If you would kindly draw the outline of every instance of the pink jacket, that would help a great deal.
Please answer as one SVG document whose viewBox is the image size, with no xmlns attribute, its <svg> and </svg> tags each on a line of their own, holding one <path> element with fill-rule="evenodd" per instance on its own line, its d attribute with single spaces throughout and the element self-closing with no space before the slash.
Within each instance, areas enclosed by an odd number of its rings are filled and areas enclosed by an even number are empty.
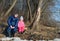
<svg viewBox="0 0 60 41">
<path fill-rule="evenodd" d="M 24 21 L 19 21 L 18 24 L 18 32 L 23 32 L 25 28 L 25 26 Z"/>
</svg>

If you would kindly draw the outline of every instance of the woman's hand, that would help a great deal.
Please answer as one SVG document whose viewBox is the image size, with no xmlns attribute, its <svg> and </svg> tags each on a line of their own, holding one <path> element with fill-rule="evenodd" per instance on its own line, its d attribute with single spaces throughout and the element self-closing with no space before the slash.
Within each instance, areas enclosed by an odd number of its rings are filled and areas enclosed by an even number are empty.
<svg viewBox="0 0 60 41">
<path fill-rule="evenodd" d="M 12 29 L 16 28 L 11 26 L 10 25 L 11 29 Z"/>
</svg>

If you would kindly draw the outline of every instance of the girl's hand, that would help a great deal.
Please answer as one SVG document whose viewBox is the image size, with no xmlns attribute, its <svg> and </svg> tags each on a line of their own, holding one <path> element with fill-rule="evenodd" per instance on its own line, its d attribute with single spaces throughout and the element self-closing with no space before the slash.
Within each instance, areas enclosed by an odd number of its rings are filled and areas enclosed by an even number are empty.
<svg viewBox="0 0 60 41">
<path fill-rule="evenodd" d="M 27 30 L 27 28 L 24 29 Z"/>
</svg>

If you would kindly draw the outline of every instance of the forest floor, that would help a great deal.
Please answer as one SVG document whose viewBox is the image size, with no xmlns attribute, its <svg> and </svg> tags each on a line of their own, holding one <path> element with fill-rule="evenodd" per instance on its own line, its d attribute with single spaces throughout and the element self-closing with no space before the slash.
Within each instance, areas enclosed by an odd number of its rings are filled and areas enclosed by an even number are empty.
<svg viewBox="0 0 60 41">
<path fill-rule="evenodd" d="M 31 32 L 31 28 L 30 30 L 29 27 L 25 27 L 28 29 L 22 34 L 21 34 L 17 32 L 15 35 L 15 37 L 20 37 L 21 39 L 34 40 L 41 40 L 39 39 L 44 40 L 48 40 L 46 39 L 51 40 L 53 40 L 55 38 L 60 38 L 60 37 L 57 31 L 59 30 L 55 27 L 49 27 L 42 25 L 40 25 L 40 29 L 39 27 L 40 31 L 35 31 Z M 0 38 L 5 37 L 5 35 L 1 33 L 2 32 L 3 32 L 5 28 L 6 27 L 2 25 L 2 26 L 1 28 L 1 24 L 0 27 Z"/>
<path fill-rule="evenodd" d="M 50 40 L 55 38 L 58 37 L 57 33 L 57 29 L 53 27 L 51 27 L 41 26 L 40 29 L 40 31 L 36 31 L 30 32 L 30 29 L 29 29 L 22 34 L 17 34 L 19 38 L 20 37 L 22 39 L 29 39 L 27 40 L 34 39 L 32 40 L 37 39 L 35 40 L 39 39 L 38 40 L 42 39 L 45 40 L 50 39 Z"/>
</svg>

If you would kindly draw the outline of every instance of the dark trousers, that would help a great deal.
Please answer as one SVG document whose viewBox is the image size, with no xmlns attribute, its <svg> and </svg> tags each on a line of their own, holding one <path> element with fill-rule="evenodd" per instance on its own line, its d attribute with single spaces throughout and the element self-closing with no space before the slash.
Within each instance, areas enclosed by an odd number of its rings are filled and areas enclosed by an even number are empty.
<svg viewBox="0 0 60 41">
<path fill-rule="evenodd" d="M 17 30 L 16 26 L 14 29 L 11 29 L 11 27 L 8 27 L 7 30 L 8 37 L 14 37 L 14 35 L 17 31 Z"/>
</svg>

